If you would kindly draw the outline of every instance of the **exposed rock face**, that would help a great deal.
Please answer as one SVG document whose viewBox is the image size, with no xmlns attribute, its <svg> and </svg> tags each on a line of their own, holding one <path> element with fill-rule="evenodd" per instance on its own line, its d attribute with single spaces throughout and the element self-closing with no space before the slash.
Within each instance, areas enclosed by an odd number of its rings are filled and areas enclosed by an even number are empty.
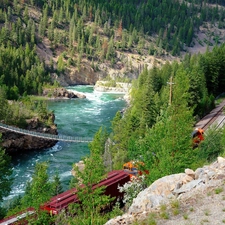
<svg viewBox="0 0 225 225">
<path fill-rule="evenodd" d="M 108 221 L 105 225 L 116 225 L 121 224 L 125 225 L 132 224 L 136 221 L 140 221 L 147 217 L 149 213 L 155 212 L 160 209 L 160 205 L 168 205 L 173 200 L 179 200 L 185 204 L 191 199 L 195 199 L 195 196 L 199 196 L 203 193 L 207 193 L 207 190 L 219 187 L 224 185 L 225 175 L 225 158 L 219 157 L 218 156 L 217 161 L 208 166 L 204 166 L 203 168 L 199 168 L 195 171 L 188 169 L 185 170 L 185 173 L 175 174 L 163 177 L 159 179 L 147 188 L 138 194 L 138 195 L 133 201 L 133 203 L 126 214 L 117 217 Z"/>
<path fill-rule="evenodd" d="M 130 88 L 131 88 L 131 84 L 129 83 L 117 82 L 115 87 L 109 86 L 107 86 L 107 81 L 97 81 L 94 88 L 96 91 L 105 92 L 115 92 L 128 93 Z"/>
<path fill-rule="evenodd" d="M 69 91 L 64 88 L 55 88 L 54 90 L 50 89 L 46 89 L 43 91 L 43 95 L 46 96 L 54 98 L 66 99 L 77 98 L 86 98 L 86 96 L 78 92 L 70 91 Z"/>
<path fill-rule="evenodd" d="M 0 129 L 0 133 L 2 133 L 2 141 L 1 146 L 5 149 L 7 153 L 12 154 L 16 153 L 17 152 L 35 150 L 39 150 L 47 148 L 54 146 L 57 142 L 58 141 L 39 138 L 27 135 L 25 135 L 2 129 Z M 49 127 L 44 126 L 39 120 L 38 118 L 34 118 L 27 121 L 27 125 L 26 129 L 37 132 L 57 135 L 57 129 L 56 125 Z M 54 120 L 54 116 L 52 116 L 53 121 Z"/>
</svg>

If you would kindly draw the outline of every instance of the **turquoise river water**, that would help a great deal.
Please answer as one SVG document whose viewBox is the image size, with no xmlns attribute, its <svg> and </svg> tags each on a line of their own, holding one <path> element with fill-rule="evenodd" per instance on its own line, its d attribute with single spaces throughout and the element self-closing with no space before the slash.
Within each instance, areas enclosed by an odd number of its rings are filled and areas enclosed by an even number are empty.
<svg viewBox="0 0 225 225">
<path fill-rule="evenodd" d="M 111 121 L 117 111 L 122 109 L 126 106 L 126 102 L 124 101 L 122 93 L 103 93 L 94 91 L 92 86 L 73 86 L 66 89 L 81 92 L 86 95 L 86 99 L 74 99 L 68 100 L 48 101 L 48 108 L 54 111 L 56 119 L 55 120 L 58 129 L 58 133 L 64 135 L 82 137 L 93 137 L 96 132 L 102 126 L 106 127 L 110 131 Z M 71 179 L 71 171 L 73 163 L 77 162 L 82 159 L 82 157 L 89 154 L 88 143 L 77 143 L 63 142 L 59 141 L 54 147 L 40 151 L 34 151 L 17 155 L 13 159 L 13 173 L 14 181 L 10 195 L 4 199 L 4 203 L 6 204 L 13 198 L 24 193 L 26 182 L 31 180 L 36 162 L 49 161 L 49 169 L 48 171 L 50 178 L 53 177 L 56 171 L 58 172 L 65 190 L 69 188 L 69 184 Z"/>
</svg>

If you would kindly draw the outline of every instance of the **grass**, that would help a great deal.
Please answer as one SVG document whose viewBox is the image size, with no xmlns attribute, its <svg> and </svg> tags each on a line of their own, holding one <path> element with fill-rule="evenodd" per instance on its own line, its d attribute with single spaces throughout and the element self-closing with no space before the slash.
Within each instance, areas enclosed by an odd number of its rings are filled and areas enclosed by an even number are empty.
<svg viewBox="0 0 225 225">
<path fill-rule="evenodd" d="M 173 210 L 172 211 L 173 215 L 178 215 L 179 213 L 180 204 L 178 200 L 174 200 L 170 203 Z"/>
<path fill-rule="evenodd" d="M 183 217 L 186 221 L 188 219 L 188 215 L 186 214 L 184 214 Z"/>
<path fill-rule="evenodd" d="M 164 211 L 165 212 L 162 212 L 160 213 L 160 217 L 164 219 L 169 219 L 169 214 L 168 213 Z"/>
<path fill-rule="evenodd" d="M 178 200 L 175 200 L 171 202 L 171 207 L 174 208 L 178 209 L 180 206 L 180 204 Z"/>
<path fill-rule="evenodd" d="M 161 206 L 160 204 L 160 209 L 161 211 L 165 211 L 167 208 L 168 207 L 164 204 L 162 204 Z"/>
<path fill-rule="evenodd" d="M 37 96 L 31 95 L 29 96 L 32 101 L 42 101 L 50 99 L 48 98 L 50 97 L 42 96 Z"/>
<path fill-rule="evenodd" d="M 223 192 L 223 188 L 221 187 L 215 189 L 215 194 L 221 194 L 219 193 Z"/>
<path fill-rule="evenodd" d="M 209 216 L 210 214 L 209 210 L 207 208 L 204 213 L 206 216 Z"/>
<path fill-rule="evenodd" d="M 147 224 L 150 225 L 157 225 L 157 223 L 155 219 L 156 219 L 156 214 L 152 213 L 150 213 L 147 220 Z"/>
<path fill-rule="evenodd" d="M 166 212 L 167 206 L 164 204 L 160 206 L 160 212 L 161 210 L 160 217 L 164 219 L 169 219 L 169 214 Z"/>
<path fill-rule="evenodd" d="M 203 219 L 201 222 L 201 224 L 208 223 L 210 221 L 207 219 Z"/>
</svg>

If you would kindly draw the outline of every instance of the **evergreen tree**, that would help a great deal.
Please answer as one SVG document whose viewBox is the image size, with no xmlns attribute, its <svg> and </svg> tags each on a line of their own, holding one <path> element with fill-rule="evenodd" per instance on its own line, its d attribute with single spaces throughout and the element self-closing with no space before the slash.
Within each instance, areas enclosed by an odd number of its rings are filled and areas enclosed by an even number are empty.
<svg viewBox="0 0 225 225">
<path fill-rule="evenodd" d="M 176 173 L 182 172 L 186 168 L 191 167 L 192 163 L 197 161 L 193 153 L 190 136 L 194 122 L 192 117 L 193 111 L 188 106 L 187 101 L 189 97 L 188 92 L 189 85 L 189 81 L 184 71 L 178 71 L 174 80 L 172 103 L 167 108 L 163 110 L 155 125 L 150 129 L 147 132 L 145 139 L 140 141 L 140 149 L 142 150 L 141 154 L 147 168 L 151 172 L 149 178 L 149 183 L 163 176 Z"/>
<path fill-rule="evenodd" d="M 32 181 L 27 185 L 26 192 L 25 196 L 22 199 L 24 206 L 29 207 L 34 207 L 39 210 L 40 205 L 49 200 L 51 196 L 51 183 L 49 182 L 49 178 L 47 172 L 48 164 L 44 162 L 42 163 L 38 163 L 35 165 L 35 169 L 34 173 L 32 177 Z"/>
<path fill-rule="evenodd" d="M 52 185 L 53 193 L 52 191 L 52 196 L 58 195 L 59 194 L 63 192 L 63 190 L 59 175 L 60 174 L 56 173 L 53 179 L 53 181 L 51 185 Z"/>
<path fill-rule="evenodd" d="M 4 199 L 2 198 L 6 196 L 10 193 L 11 189 L 12 181 L 13 181 L 11 177 L 13 170 L 12 172 L 11 163 L 11 158 L 6 154 L 5 150 L 2 149 L 2 147 L 0 147 L 0 202 Z M 2 212 L 3 212 L 0 205 L 0 219 L 5 215 L 1 213 Z M 1 135 L 0 138 L 1 140 Z"/>
<path fill-rule="evenodd" d="M 89 145 L 90 151 L 90 157 L 85 158 L 84 162 L 85 166 L 83 171 L 79 171 L 78 167 L 74 168 L 76 172 L 76 176 L 78 180 L 82 182 L 82 187 L 79 182 L 76 186 L 78 190 L 77 196 L 78 194 L 79 199 L 82 203 L 81 207 L 76 205 L 72 206 L 70 210 L 76 209 L 76 215 L 73 219 L 68 218 L 67 223 L 73 221 L 74 224 L 102 224 L 106 222 L 106 218 L 105 218 L 100 214 L 101 208 L 109 204 L 111 200 L 109 196 L 103 195 L 105 187 L 97 188 L 94 191 L 92 188 L 93 185 L 97 183 L 104 178 L 105 171 L 102 154 L 103 155 L 105 143 L 108 135 L 105 129 L 101 128 L 96 134 L 93 140 Z M 74 211 L 69 211 L 70 213 Z"/>
</svg>

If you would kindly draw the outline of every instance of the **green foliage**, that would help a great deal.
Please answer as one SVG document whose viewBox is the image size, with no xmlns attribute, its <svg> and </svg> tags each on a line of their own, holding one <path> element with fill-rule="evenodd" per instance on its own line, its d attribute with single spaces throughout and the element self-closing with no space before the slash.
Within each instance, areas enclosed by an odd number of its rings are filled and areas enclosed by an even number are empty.
<svg viewBox="0 0 225 225">
<path fill-rule="evenodd" d="M 219 155 L 224 154 L 224 132 L 222 129 L 214 127 L 211 128 L 206 130 L 208 131 L 205 134 L 205 140 L 199 145 L 198 152 L 196 153 L 199 160 L 204 159 L 208 161 L 209 162 L 211 162 L 216 159 Z"/>
<path fill-rule="evenodd" d="M 58 173 L 56 173 L 53 179 L 52 186 L 52 188 L 53 190 L 51 195 L 54 196 L 55 196 L 63 192 L 63 188 L 61 183 L 60 178 Z"/>
<path fill-rule="evenodd" d="M 7 196 L 9 193 L 11 189 L 11 185 L 13 180 L 12 179 L 11 177 L 12 173 L 11 162 L 11 158 L 5 153 L 5 149 L 4 151 L 0 146 L 0 203 L 3 199 L 3 197 Z M 3 209 L 0 206 L 0 218 L 2 218 L 3 217 L 5 213 Z M 0 138 L 1 140 L 1 136 Z"/>
<path fill-rule="evenodd" d="M 29 223 L 38 225 L 39 224 L 50 224 L 52 219 L 52 218 L 49 217 L 48 212 L 43 212 L 45 211 L 40 210 L 40 206 L 44 203 L 48 201 L 52 195 L 52 186 L 49 180 L 49 178 L 47 172 L 48 164 L 44 162 L 42 163 L 36 163 L 34 173 L 32 177 L 32 181 L 28 182 L 26 188 L 25 194 L 21 200 L 23 208 L 34 207 L 37 212 L 37 217 L 33 218 L 29 218 Z"/>
<path fill-rule="evenodd" d="M 10 104 L 8 103 L 4 90 L 0 88 L 0 102 L 2 106 L 0 110 L 0 120 L 9 125 L 14 125 L 18 126 L 22 128 L 26 128 L 27 124 L 26 119 L 30 119 L 34 117 L 38 117 L 39 118 L 39 122 L 44 124 L 48 126 L 52 125 L 54 121 L 52 119 L 52 112 L 48 111 L 46 102 L 42 101 L 35 101 L 31 99 L 33 98 L 27 97 L 29 96 L 21 98 L 21 101 L 11 101 Z"/>
<path fill-rule="evenodd" d="M 39 206 L 43 203 L 49 200 L 51 196 L 51 186 L 47 172 L 48 164 L 46 163 L 37 163 L 35 166 L 35 170 L 33 176 L 32 175 L 32 180 L 31 182 L 27 184 L 25 196 L 23 197 L 22 202 L 25 207 L 34 207 L 39 210 Z"/>
<path fill-rule="evenodd" d="M 100 128 L 98 132 L 96 133 L 93 141 L 89 144 L 90 150 L 90 156 L 84 159 L 85 168 L 81 172 L 77 166 L 73 167 L 76 173 L 76 178 L 77 182 L 76 187 L 78 191 L 77 195 L 82 205 L 78 204 L 72 204 L 68 210 L 68 214 L 72 215 L 76 214 L 76 216 L 72 218 L 68 217 L 64 218 L 63 213 L 56 219 L 59 223 L 63 223 L 84 224 L 103 224 L 108 220 L 101 214 L 101 210 L 109 205 L 112 200 L 109 196 L 104 195 L 105 187 L 95 188 L 97 189 L 92 189 L 93 185 L 98 183 L 99 181 L 103 179 L 105 172 L 102 155 L 103 155 L 105 143 L 108 136 L 106 129 Z"/>
<path fill-rule="evenodd" d="M 6 86 L 5 90 L 6 90 L 7 99 L 16 100 L 22 95 L 26 92 L 28 94 L 38 94 L 41 89 L 40 83 L 41 85 L 45 82 L 50 82 L 49 78 L 44 67 L 44 64 L 40 62 L 40 61 L 36 56 L 35 47 L 31 48 L 27 44 L 25 48 L 21 45 L 18 49 L 12 46 L 8 46 L 0 45 L 0 81 L 1 85 Z"/>
</svg>

